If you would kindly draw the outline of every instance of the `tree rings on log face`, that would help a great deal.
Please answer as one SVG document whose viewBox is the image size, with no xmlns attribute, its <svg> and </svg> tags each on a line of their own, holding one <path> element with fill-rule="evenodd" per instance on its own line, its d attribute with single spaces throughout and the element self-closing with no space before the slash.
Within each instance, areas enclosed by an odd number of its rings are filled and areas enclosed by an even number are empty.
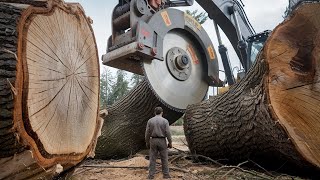
<svg viewBox="0 0 320 180">
<path fill-rule="evenodd" d="M 36 14 L 29 18 L 29 23 L 24 32 L 26 35 L 24 44 L 25 46 L 25 56 L 26 62 L 24 65 L 25 86 L 24 84 L 24 121 L 25 125 L 30 127 L 28 134 L 34 139 L 42 155 L 80 154 L 86 152 L 93 140 L 97 124 L 99 89 L 99 64 L 95 40 L 90 27 L 85 16 L 81 13 L 71 14 L 64 9 L 57 7 L 49 14 Z"/>
<path fill-rule="evenodd" d="M 292 16 L 277 28 L 273 33 L 271 39 L 268 40 L 266 47 L 266 59 L 269 65 L 269 73 L 268 82 L 269 96 L 274 113 L 281 124 L 288 133 L 290 138 L 302 155 L 310 162 L 320 167 L 320 75 L 320 3 L 307 3 L 296 9 Z"/>
</svg>

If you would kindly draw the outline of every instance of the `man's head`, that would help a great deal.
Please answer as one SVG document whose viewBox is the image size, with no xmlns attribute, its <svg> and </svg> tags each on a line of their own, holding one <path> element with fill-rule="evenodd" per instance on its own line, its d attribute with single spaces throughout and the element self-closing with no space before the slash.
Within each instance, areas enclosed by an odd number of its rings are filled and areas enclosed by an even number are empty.
<svg viewBox="0 0 320 180">
<path fill-rule="evenodd" d="M 163 113 L 163 109 L 160 107 L 156 107 L 154 113 L 155 111 L 155 115 L 162 115 Z"/>
<path fill-rule="evenodd" d="M 149 3 L 151 7 L 157 10 L 158 8 L 159 10 L 160 5 L 161 7 L 162 1 L 163 0 L 149 0 Z"/>
</svg>

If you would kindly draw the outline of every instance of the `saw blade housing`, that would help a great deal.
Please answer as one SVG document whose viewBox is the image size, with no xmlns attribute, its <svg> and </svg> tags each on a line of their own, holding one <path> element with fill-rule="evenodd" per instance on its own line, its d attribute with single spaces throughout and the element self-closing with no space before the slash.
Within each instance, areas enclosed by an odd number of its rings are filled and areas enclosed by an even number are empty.
<svg viewBox="0 0 320 180">
<path fill-rule="evenodd" d="M 109 38 L 108 45 L 107 54 L 103 55 L 103 64 L 128 71 L 145 76 L 148 81 L 150 87 L 159 100 L 168 107 L 177 111 L 182 112 L 186 109 L 187 105 L 196 103 L 202 101 L 206 95 L 209 86 L 217 86 L 219 83 L 219 69 L 215 51 L 209 37 L 201 25 L 189 15 L 179 10 L 168 8 L 146 11 L 136 11 L 137 8 L 146 8 L 143 3 L 134 3 L 138 0 L 133 0 L 121 6 L 129 8 L 129 11 L 121 11 L 124 10 L 116 6 L 113 19 L 113 35 Z"/>
</svg>

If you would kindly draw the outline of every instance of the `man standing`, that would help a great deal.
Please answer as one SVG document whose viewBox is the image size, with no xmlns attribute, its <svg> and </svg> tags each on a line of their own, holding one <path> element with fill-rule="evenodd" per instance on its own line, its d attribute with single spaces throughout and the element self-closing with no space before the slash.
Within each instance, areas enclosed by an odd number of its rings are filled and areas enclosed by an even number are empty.
<svg viewBox="0 0 320 180">
<path fill-rule="evenodd" d="M 162 117 L 163 113 L 163 109 L 160 107 L 156 107 L 155 110 L 155 116 L 148 121 L 146 129 L 145 136 L 146 144 L 149 149 L 150 146 L 150 151 L 149 158 L 150 162 L 149 167 L 149 174 L 148 179 L 153 179 L 156 169 L 156 159 L 159 151 L 162 165 L 163 178 L 167 179 L 171 178 L 169 174 L 168 159 L 168 155 L 167 148 L 172 148 L 172 140 L 168 120 Z M 166 137 L 168 141 L 168 146 L 167 144 Z"/>
</svg>

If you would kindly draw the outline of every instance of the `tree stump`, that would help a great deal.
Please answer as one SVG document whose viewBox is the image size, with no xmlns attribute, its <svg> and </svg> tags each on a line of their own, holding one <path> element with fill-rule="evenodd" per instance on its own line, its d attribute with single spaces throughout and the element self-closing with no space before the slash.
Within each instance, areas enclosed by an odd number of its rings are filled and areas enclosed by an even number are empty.
<svg viewBox="0 0 320 180">
<path fill-rule="evenodd" d="M 268 166 L 270 170 L 282 170 L 292 173 L 302 173 L 309 175 L 319 176 L 320 158 L 320 86 L 319 82 L 320 46 L 320 3 L 302 3 L 293 13 L 290 17 L 277 27 L 269 38 L 256 63 L 244 79 L 224 94 L 195 105 L 190 105 L 187 109 L 185 117 L 185 132 L 188 144 L 192 152 L 218 159 L 227 159 L 231 162 L 238 162 L 250 159 L 262 165 Z"/>
<path fill-rule="evenodd" d="M 104 118 L 104 122 L 101 135 L 98 140 L 96 151 L 96 158 L 103 159 L 117 159 L 127 157 L 136 153 L 140 150 L 146 148 L 145 133 L 147 122 L 150 118 L 154 116 L 154 111 L 155 107 L 159 106 L 163 107 L 164 112 L 164 116 L 169 122 L 171 124 L 181 117 L 183 114 L 165 107 L 156 97 L 150 88 L 147 81 L 144 80 L 125 96 L 113 105 L 107 108 L 109 114 Z"/>
<path fill-rule="evenodd" d="M 47 1 L 39 0 L 23 1 L 26 4 L 18 4 L 22 1 L 9 0 L 11 1 L 0 0 L 0 128 L 0 179 L 48 178 L 77 164 L 94 151 L 97 137 L 101 122 L 98 116 L 99 98 L 99 63 L 95 40 L 91 26 L 80 5 L 56 0 Z"/>
</svg>

